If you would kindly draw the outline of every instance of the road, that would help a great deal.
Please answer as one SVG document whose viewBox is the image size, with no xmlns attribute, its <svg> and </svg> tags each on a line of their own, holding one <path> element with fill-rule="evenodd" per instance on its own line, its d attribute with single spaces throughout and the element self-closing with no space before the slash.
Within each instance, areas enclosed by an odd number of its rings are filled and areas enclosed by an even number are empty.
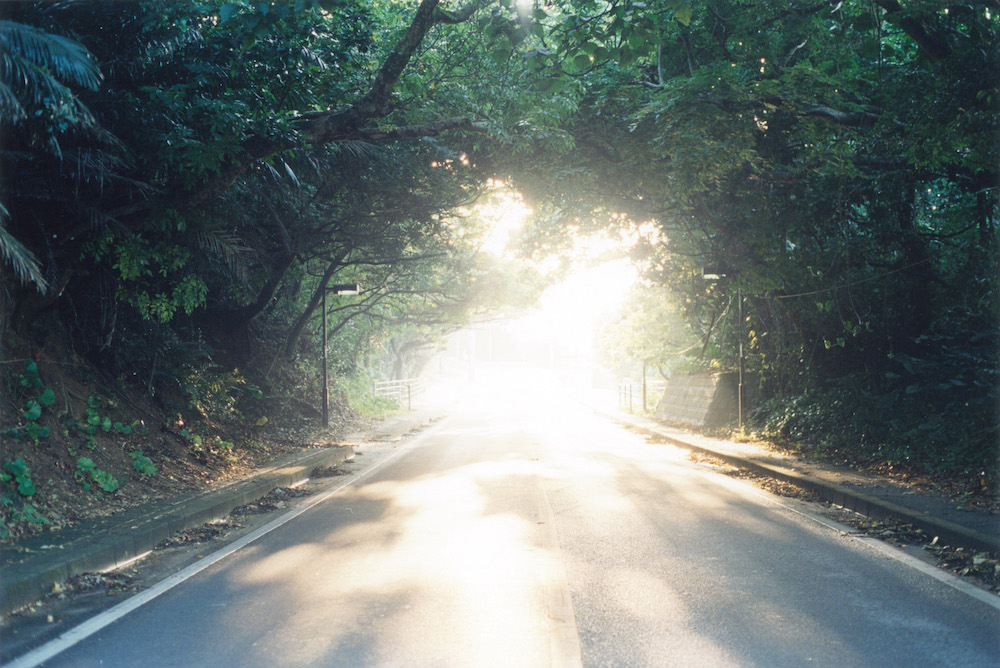
<svg viewBox="0 0 1000 668">
<path fill-rule="evenodd" d="M 496 376 L 467 392 L 434 427 L 402 443 L 361 452 L 354 477 L 298 515 L 284 517 L 259 538 L 209 566 L 46 661 L 45 666 L 780 666 L 1000 666 L 1000 607 L 976 599 L 816 519 L 802 503 L 781 500 L 695 464 L 670 446 L 655 445 L 598 417 L 542 378 L 508 384 Z"/>
</svg>

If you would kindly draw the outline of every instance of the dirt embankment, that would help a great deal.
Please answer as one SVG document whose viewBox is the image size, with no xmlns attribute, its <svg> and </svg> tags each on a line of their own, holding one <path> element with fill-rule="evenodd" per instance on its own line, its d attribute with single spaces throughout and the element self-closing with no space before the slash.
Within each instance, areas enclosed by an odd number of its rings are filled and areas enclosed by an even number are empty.
<svg viewBox="0 0 1000 668">
<path fill-rule="evenodd" d="M 150 394 L 145 388 L 109 380 L 77 357 L 53 359 L 38 352 L 8 350 L 0 369 L 0 542 L 10 543 L 25 535 L 59 529 L 85 518 L 108 515 L 150 500 L 211 487 L 251 473 L 254 469 L 279 456 L 303 448 L 323 446 L 361 420 L 341 403 L 334 407 L 331 429 L 319 437 L 317 416 L 293 399 L 280 400 L 247 390 L 247 385 L 217 388 L 223 399 L 211 405 L 177 389 Z"/>
</svg>

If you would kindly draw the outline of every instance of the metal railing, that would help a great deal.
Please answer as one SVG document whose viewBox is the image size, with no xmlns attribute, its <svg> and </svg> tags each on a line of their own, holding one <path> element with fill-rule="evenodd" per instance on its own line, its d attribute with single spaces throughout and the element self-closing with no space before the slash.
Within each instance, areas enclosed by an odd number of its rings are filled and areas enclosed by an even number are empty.
<svg viewBox="0 0 1000 668">
<path fill-rule="evenodd" d="M 618 405 L 620 409 L 634 413 L 636 408 L 641 408 L 640 413 L 647 413 L 651 408 L 655 408 L 665 389 L 668 381 L 662 379 L 654 380 L 650 379 L 636 380 L 625 378 L 618 384 Z"/>
<path fill-rule="evenodd" d="M 375 396 L 395 400 L 398 404 L 407 406 L 407 410 L 412 410 L 412 401 L 426 388 L 423 379 L 419 378 L 385 381 L 376 381 L 373 385 L 373 391 Z"/>
</svg>

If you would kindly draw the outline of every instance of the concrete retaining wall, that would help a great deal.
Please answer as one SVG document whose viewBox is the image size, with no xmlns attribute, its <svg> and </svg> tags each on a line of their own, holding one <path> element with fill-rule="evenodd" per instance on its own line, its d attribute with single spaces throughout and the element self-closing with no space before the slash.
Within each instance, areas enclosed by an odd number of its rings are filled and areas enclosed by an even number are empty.
<svg viewBox="0 0 1000 668">
<path fill-rule="evenodd" d="M 675 422 L 680 422 L 707 427 L 719 427 L 737 422 L 737 404 L 738 378 L 736 373 L 714 373 L 677 376 L 670 379 L 662 397 L 657 405 L 654 415 L 658 419 Z"/>
</svg>

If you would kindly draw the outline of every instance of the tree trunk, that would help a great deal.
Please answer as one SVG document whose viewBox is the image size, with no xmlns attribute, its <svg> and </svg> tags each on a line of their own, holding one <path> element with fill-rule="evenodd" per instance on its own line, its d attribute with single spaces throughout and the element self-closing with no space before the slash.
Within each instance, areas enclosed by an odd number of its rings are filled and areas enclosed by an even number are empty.
<svg viewBox="0 0 1000 668">
<path fill-rule="evenodd" d="M 289 360 L 294 359 L 298 343 L 302 333 L 317 307 L 321 304 L 323 296 L 330 281 L 336 272 L 343 267 L 343 260 L 347 257 L 347 252 L 343 252 L 331 261 L 320 280 L 304 311 L 295 321 L 287 337 L 284 349 L 284 356 Z"/>
<path fill-rule="evenodd" d="M 976 194 L 977 201 L 978 233 L 979 248 L 988 256 L 992 250 L 995 241 L 994 222 L 993 212 L 994 208 L 991 195 L 988 191 L 982 190 Z"/>
<path fill-rule="evenodd" d="M 907 346 L 916 338 L 926 332 L 933 320 L 933 309 L 931 287 L 934 277 L 931 259 L 926 240 L 915 228 L 915 190 L 913 184 L 905 183 L 899 188 L 895 204 L 900 245 L 903 257 L 904 298 L 900 310 L 901 316 L 897 332 L 902 335 L 903 345 Z"/>
<path fill-rule="evenodd" d="M 291 253 L 280 256 L 273 263 L 268 281 L 261 289 L 256 300 L 251 304 L 235 309 L 223 308 L 211 309 L 199 319 L 202 325 L 210 334 L 211 338 L 217 340 L 227 357 L 222 361 L 229 366 L 236 368 L 245 366 L 252 359 L 254 351 L 250 331 L 251 323 L 271 302 L 287 270 L 295 258 Z"/>
</svg>

